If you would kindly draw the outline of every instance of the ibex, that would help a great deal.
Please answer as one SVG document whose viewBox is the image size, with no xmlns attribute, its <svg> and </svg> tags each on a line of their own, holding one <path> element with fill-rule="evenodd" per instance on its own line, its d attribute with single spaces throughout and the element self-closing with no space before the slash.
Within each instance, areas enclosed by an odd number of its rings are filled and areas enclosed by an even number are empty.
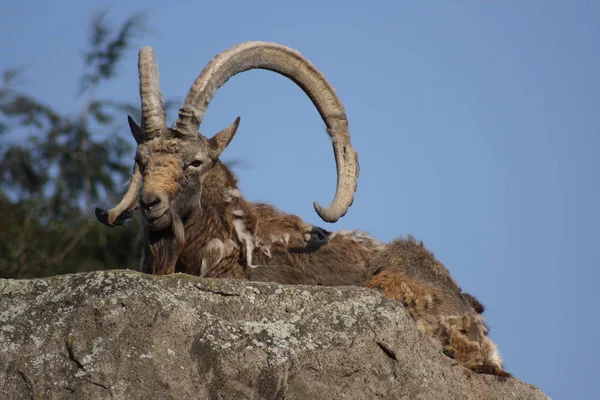
<svg viewBox="0 0 600 400">
<path fill-rule="evenodd" d="M 407 279 L 420 280 L 419 268 L 430 268 L 426 262 L 415 262 L 412 269 L 402 265 L 402 256 L 385 256 L 402 250 L 394 244 L 386 245 L 358 231 L 330 232 L 307 223 L 296 216 L 284 213 L 267 204 L 249 202 L 242 196 L 233 173 L 218 159 L 238 129 L 239 117 L 231 125 L 209 139 L 197 132 L 205 112 L 216 91 L 232 76 L 251 69 L 266 69 L 288 77 L 303 89 L 318 110 L 332 140 L 337 169 L 337 188 L 332 204 L 325 208 L 314 202 L 315 210 L 324 221 L 333 222 L 344 216 L 353 201 L 359 172 L 358 157 L 351 144 L 345 110 L 334 89 L 319 70 L 298 52 L 286 46 L 263 42 L 248 42 L 237 45 L 213 58 L 192 85 L 173 127 L 167 127 L 159 83 L 158 67 L 152 48 L 146 47 L 139 52 L 139 68 L 142 121 L 141 128 L 129 117 L 130 129 L 137 143 L 133 175 L 128 190 L 118 205 L 107 211 L 96 209 L 97 219 L 109 226 L 121 224 L 139 207 L 144 225 L 144 247 L 140 270 L 159 275 L 181 272 L 206 277 L 263 280 L 295 284 L 349 285 L 381 287 L 386 295 L 404 302 L 410 310 L 410 305 L 400 293 L 415 289 Z M 446 306 L 449 299 L 462 296 L 457 285 L 438 285 L 424 277 L 432 285 L 431 304 L 436 306 L 423 314 L 427 321 L 425 332 L 440 340 L 449 354 L 473 370 L 501 375 L 505 374 L 494 347 L 480 344 L 491 342 L 486 337 L 482 318 L 471 318 L 477 312 L 466 304 Z M 469 317 L 482 335 L 458 332 L 470 346 L 465 351 L 478 353 L 469 357 L 456 355 L 462 350 L 451 348 L 443 342 L 456 340 L 450 337 L 452 321 L 443 317 Z M 382 266 L 386 266 L 373 277 L 374 266 Z M 421 314 L 412 313 L 418 324 Z M 408 277 L 395 280 L 394 274 Z M 437 321 L 427 319 L 437 313 Z"/>
</svg>

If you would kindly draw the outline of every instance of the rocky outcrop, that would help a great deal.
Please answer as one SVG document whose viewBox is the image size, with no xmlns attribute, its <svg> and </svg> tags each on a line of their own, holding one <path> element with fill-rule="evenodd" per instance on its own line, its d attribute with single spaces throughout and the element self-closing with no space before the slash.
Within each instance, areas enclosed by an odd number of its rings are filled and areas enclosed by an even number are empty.
<svg viewBox="0 0 600 400">
<path fill-rule="evenodd" d="M 516 379 L 474 374 L 445 356 L 417 330 L 402 305 L 368 289 L 289 286 L 241 281 L 204 279 L 178 274 L 165 277 L 150 276 L 130 271 L 113 271 L 68 275 L 36 280 L 0 280 L 0 398 L 7 399 L 372 399 L 547 399 L 540 390 Z"/>
</svg>

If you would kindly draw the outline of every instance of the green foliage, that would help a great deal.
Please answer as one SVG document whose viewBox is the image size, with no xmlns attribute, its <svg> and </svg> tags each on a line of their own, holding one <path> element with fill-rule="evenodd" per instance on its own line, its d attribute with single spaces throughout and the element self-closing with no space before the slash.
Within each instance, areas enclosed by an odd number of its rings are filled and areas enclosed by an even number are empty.
<svg viewBox="0 0 600 400">
<path fill-rule="evenodd" d="M 0 196 L 0 218 L 2 225 L 0 232 L 0 278 L 33 278 L 75 272 L 99 270 L 111 268 L 124 268 L 137 269 L 139 257 L 139 227 L 135 221 L 117 229 L 110 229 L 101 224 L 91 220 L 78 209 L 74 209 L 68 220 L 53 220 L 48 218 L 51 213 L 44 202 L 26 201 L 14 202 Z"/>
<path fill-rule="evenodd" d="M 62 113 L 39 101 L 34 96 L 15 90 L 15 79 L 23 74 L 18 68 L 3 72 L 0 90 L 0 163 L 0 278 L 39 277 L 71 272 L 115 268 L 136 268 L 139 258 L 139 227 L 134 220 L 124 227 L 110 229 L 98 223 L 90 214 L 94 204 L 118 199 L 123 190 L 122 183 L 128 179 L 131 172 L 132 145 L 119 135 L 106 135 L 121 130 L 127 112 L 139 115 L 139 106 L 124 103 L 116 99 L 97 99 L 94 93 L 101 84 L 115 77 L 117 65 L 136 37 L 143 31 L 143 14 L 137 14 L 130 17 L 114 30 L 106 21 L 106 13 L 99 13 L 93 16 L 88 50 L 83 53 L 84 69 L 79 80 L 82 107 L 74 113 Z"/>
<path fill-rule="evenodd" d="M 81 90 L 84 91 L 99 84 L 102 80 L 106 80 L 115 76 L 115 69 L 126 49 L 128 49 L 131 42 L 141 30 L 143 19 L 143 13 L 135 14 L 125 21 L 117 31 L 115 35 L 110 36 L 113 31 L 106 21 L 106 12 L 99 12 L 92 17 L 92 33 L 90 39 L 90 49 L 84 53 L 84 58 L 87 70 L 83 75 L 81 79 Z"/>
</svg>

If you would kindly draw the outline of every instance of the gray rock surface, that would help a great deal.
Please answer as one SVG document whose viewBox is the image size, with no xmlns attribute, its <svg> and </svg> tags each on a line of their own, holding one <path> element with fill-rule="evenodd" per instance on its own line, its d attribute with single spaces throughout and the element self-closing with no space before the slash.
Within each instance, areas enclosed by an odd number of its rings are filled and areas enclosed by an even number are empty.
<svg viewBox="0 0 600 400">
<path fill-rule="evenodd" d="M 0 398 L 9 399 L 384 399 L 547 399 L 539 389 L 513 378 L 505 379 L 472 373 L 445 356 L 416 330 L 412 321 L 401 305 L 369 289 L 289 286 L 241 281 L 204 279 L 179 274 L 166 277 L 147 276 L 129 270 L 75 274 L 35 280 L 0 280 Z"/>
</svg>

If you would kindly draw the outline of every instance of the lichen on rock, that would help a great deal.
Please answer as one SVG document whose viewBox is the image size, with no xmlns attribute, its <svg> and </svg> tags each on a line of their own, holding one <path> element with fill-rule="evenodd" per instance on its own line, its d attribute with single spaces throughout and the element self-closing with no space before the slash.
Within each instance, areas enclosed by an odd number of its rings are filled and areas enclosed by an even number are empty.
<svg viewBox="0 0 600 400">
<path fill-rule="evenodd" d="M 93 399 L 150 398 L 298 399 L 362 399 L 385 398 L 438 399 L 462 398 L 469 399 L 546 399 L 540 390 L 513 378 L 506 379 L 473 373 L 441 354 L 438 348 L 416 330 L 413 322 L 400 303 L 385 298 L 375 291 L 363 288 L 290 286 L 231 280 L 204 279 L 178 274 L 165 277 L 150 276 L 130 271 L 111 271 L 67 275 L 35 280 L 0 280 L 0 398 Z"/>
</svg>

